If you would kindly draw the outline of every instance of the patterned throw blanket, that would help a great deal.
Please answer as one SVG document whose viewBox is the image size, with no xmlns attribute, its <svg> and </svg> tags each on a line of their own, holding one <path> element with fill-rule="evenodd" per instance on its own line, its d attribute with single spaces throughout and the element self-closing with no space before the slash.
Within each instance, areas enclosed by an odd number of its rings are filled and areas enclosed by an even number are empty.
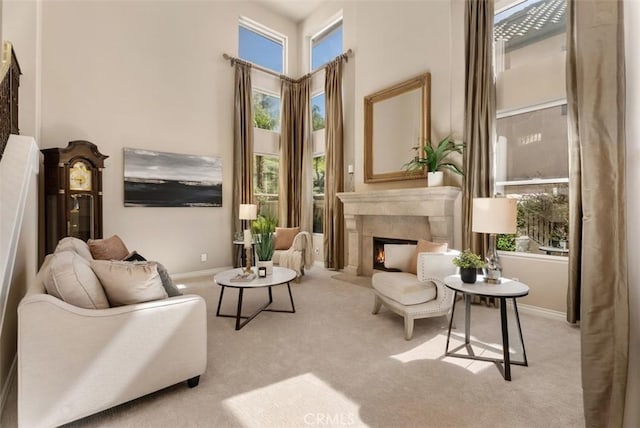
<svg viewBox="0 0 640 428">
<path fill-rule="evenodd" d="M 280 255 L 279 265 L 296 271 L 298 278 L 303 274 L 303 268 L 312 266 L 313 260 L 313 241 L 310 233 L 304 231 L 297 234 L 291 247 Z"/>
</svg>

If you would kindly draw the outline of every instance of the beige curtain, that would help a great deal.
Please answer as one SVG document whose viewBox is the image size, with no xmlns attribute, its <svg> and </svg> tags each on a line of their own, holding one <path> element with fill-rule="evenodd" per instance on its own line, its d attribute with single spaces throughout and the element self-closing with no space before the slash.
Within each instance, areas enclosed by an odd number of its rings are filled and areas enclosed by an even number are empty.
<svg viewBox="0 0 640 428">
<path fill-rule="evenodd" d="M 325 66 L 325 97 L 326 114 L 325 137 L 326 142 L 325 161 L 325 198 L 324 205 L 324 253 L 325 267 L 331 269 L 342 269 L 344 265 L 344 231 L 343 206 L 336 194 L 344 190 L 343 129 L 342 82 L 342 56 Z"/>
<path fill-rule="evenodd" d="M 239 216 L 239 204 L 253 203 L 253 131 L 254 133 L 252 104 L 251 64 L 239 60 L 235 60 L 234 112 L 233 169 L 232 222 L 232 230 L 237 233 L 243 229 Z"/>
<path fill-rule="evenodd" d="M 281 82 L 281 123 L 280 146 L 279 199 L 279 224 L 284 227 L 301 227 L 302 230 L 310 232 L 312 223 L 312 189 L 311 178 L 312 158 L 310 112 L 310 76 L 305 76 L 297 81 L 282 77 Z"/>
<path fill-rule="evenodd" d="M 466 60 L 465 83 L 465 118 L 463 139 L 466 145 L 463 158 L 465 176 L 463 190 L 463 249 L 469 249 L 484 256 L 488 247 L 488 238 L 486 234 L 473 233 L 471 229 L 472 221 L 472 198 L 477 197 L 492 197 L 491 155 L 495 114 L 495 91 L 492 60 L 494 6 L 492 0 L 465 0 L 465 48 Z"/>
<path fill-rule="evenodd" d="M 625 405 L 629 334 L 629 311 L 627 273 L 625 154 L 625 74 L 623 32 L 623 3 L 619 1 L 568 0 L 567 21 L 567 93 L 570 148 L 570 230 L 569 285 L 567 315 L 569 322 L 580 320 L 582 352 L 582 380 L 585 421 L 587 427 L 621 427 Z"/>
</svg>

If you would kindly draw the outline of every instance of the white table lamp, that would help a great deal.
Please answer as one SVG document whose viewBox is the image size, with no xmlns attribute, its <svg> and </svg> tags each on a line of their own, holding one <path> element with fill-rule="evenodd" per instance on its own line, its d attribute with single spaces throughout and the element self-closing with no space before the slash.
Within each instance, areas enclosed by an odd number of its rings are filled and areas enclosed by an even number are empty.
<svg viewBox="0 0 640 428">
<path fill-rule="evenodd" d="M 250 221 L 257 219 L 257 205 L 253 204 L 240 204 L 239 209 L 239 219 L 242 220 L 249 221 L 248 228 L 244 230 L 244 245 L 246 256 L 246 262 L 245 271 L 248 272 L 251 270 L 252 237 L 251 232 L 251 226 Z"/>
<path fill-rule="evenodd" d="M 516 233 L 517 227 L 517 200 L 510 198 L 473 198 L 472 225 L 472 231 L 480 233 L 489 233 L 489 245 L 488 252 L 486 256 L 487 266 L 484 270 L 485 281 L 491 283 L 500 283 L 501 271 L 497 252 L 496 239 L 496 234 L 511 234 Z"/>
</svg>

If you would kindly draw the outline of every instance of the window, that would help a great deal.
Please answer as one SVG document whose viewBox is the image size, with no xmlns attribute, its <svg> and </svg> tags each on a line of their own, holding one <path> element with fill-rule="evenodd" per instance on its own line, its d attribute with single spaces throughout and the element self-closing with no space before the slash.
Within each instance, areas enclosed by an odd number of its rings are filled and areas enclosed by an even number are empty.
<svg viewBox="0 0 640 428">
<path fill-rule="evenodd" d="M 311 38 L 311 69 L 312 71 L 332 60 L 337 56 L 341 54 L 343 50 L 342 33 L 342 19 L 340 18 Z"/>
<path fill-rule="evenodd" d="M 286 37 L 257 23 L 246 18 L 241 18 L 239 25 L 239 57 L 245 60 L 261 66 L 279 73 L 285 73 Z"/>
<path fill-rule="evenodd" d="M 325 127 L 325 95 L 323 92 L 316 95 L 311 98 L 312 114 L 312 123 L 313 135 L 312 139 L 313 149 L 313 162 L 312 166 L 313 186 L 313 233 L 323 233 L 325 174 L 325 135 L 324 131 Z"/>
<path fill-rule="evenodd" d="M 279 149 L 280 113 L 279 79 L 260 74 L 259 78 L 253 79 L 254 85 L 252 96 L 254 135 L 253 178 L 254 196 L 260 207 L 260 214 L 276 218 L 278 213 Z M 242 17 L 239 22 L 239 57 L 248 61 L 279 73 L 283 73 L 286 67 L 286 37 L 258 23 Z"/>
<path fill-rule="evenodd" d="M 313 187 L 313 233 L 323 233 L 324 205 L 325 177 L 325 122 L 326 118 L 325 111 L 325 92 L 319 92 L 311 98 L 311 104 L 312 128 L 313 132 L 312 141 L 313 160 L 312 165 Z M 310 38 L 310 67 L 311 71 L 315 70 L 330 61 L 343 52 L 342 31 L 342 17 L 331 20 L 328 25 Z"/>
<path fill-rule="evenodd" d="M 312 110 L 312 126 L 313 132 L 325 128 L 325 96 L 324 92 L 323 92 L 311 98 Z"/>
<path fill-rule="evenodd" d="M 280 98 L 274 95 L 268 94 L 259 90 L 253 90 L 252 99 L 252 103 L 254 119 L 254 127 L 266 130 L 275 131 L 280 131 Z"/>
<path fill-rule="evenodd" d="M 568 236 L 568 146 L 566 108 L 565 73 L 566 0 L 526 0 L 517 2 L 511 6 L 497 11 L 494 22 L 494 62 L 496 74 L 496 95 L 497 107 L 496 130 L 497 137 L 494 149 L 494 165 L 495 193 L 518 199 L 518 234 L 498 236 L 498 249 L 544 254 L 567 255 L 566 241 Z"/>
<path fill-rule="evenodd" d="M 259 204 L 260 210 L 260 214 L 276 218 L 278 214 L 278 188 L 279 166 L 279 157 L 275 156 L 256 153 L 254 156 L 254 196 Z"/>
</svg>

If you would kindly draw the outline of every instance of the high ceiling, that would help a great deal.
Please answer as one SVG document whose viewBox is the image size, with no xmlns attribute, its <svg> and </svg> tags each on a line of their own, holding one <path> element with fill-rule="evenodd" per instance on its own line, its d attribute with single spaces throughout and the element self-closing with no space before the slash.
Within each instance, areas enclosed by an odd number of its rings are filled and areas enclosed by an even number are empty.
<svg viewBox="0 0 640 428">
<path fill-rule="evenodd" d="M 259 2 L 269 9 L 297 23 L 305 19 L 320 5 L 325 2 L 322 0 L 259 0 Z"/>
</svg>

